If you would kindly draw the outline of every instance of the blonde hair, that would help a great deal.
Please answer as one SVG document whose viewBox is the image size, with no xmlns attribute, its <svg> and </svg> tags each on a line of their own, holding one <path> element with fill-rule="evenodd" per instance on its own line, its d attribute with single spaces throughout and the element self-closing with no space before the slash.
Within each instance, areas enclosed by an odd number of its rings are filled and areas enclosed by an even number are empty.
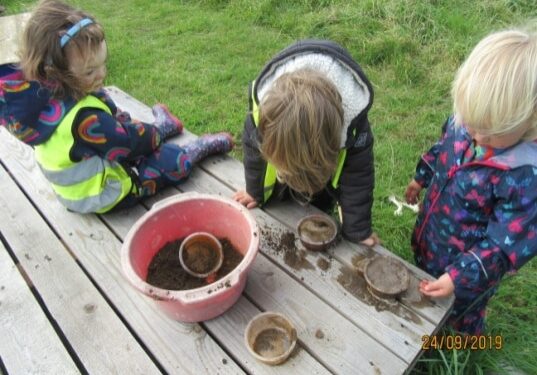
<svg viewBox="0 0 537 375">
<path fill-rule="evenodd" d="M 454 102 L 455 121 L 483 134 L 494 135 L 506 134 L 523 127 L 529 127 L 523 136 L 524 139 L 534 139 L 537 135 L 537 33 L 523 30 L 505 30 L 490 34 L 479 42 L 457 72 L 452 89 L 452 95 Z"/>
<path fill-rule="evenodd" d="M 264 158 L 273 164 L 277 169 L 280 177 L 293 189 L 309 197 L 323 188 L 336 168 L 339 151 L 343 119 L 342 99 L 335 85 L 319 72 L 308 69 L 302 69 L 281 75 L 267 92 L 260 104 L 260 117 L 259 130 L 261 137 L 260 151 Z"/>
<path fill-rule="evenodd" d="M 70 97 L 79 99 L 85 96 L 84 87 L 80 80 L 69 69 L 68 51 L 77 49 L 80 56 L 84 57 L 89 56 L 97 51 L 104 39 L 104 31 L 94 18 L 82 11 L 56 0 L 41 0 L 34 10 L 23 35 L 20 66 L 26 79 L 39 81 L 52 90 L 54 96 L 59 98 Z M 66 33 L 69 28 L 84 18 L 92 19 L 93 23 L 83 28 L 70 39 L 63 49 L 60 44 L 60 38 Z"/>
</svg>

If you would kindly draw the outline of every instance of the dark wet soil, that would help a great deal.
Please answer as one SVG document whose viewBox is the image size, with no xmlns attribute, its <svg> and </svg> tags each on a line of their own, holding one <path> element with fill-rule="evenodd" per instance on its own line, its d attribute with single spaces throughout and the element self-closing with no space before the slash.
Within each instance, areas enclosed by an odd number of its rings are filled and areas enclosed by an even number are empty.
<svg viewBox="0 0 537 375">
<path fill-rule="evenodd" d="M 146 281 L 150 284 L 163 289 L 174 290 L 186 290 L 201 287 L 218 280 L 230 273 L 243 260 L 243 255 L 236 250 L 228 239 L 218 239 L 221 241 L 224 255 L 223 263 L 221 267 L 218 271 L 214 280 L 210 280 L 197 278 L 188 274 L 182 267 L 179 260 L 179 248 L 184 238 L 175 241 L 167 243 L 153 258 L 148 268 L 148 273 Z"/>
<path fill-rule="evenodd" d="M 296 237 L 294 233 L 290 231 L 286 231 L 282 232 L 277 230 L 273 231 L 267 230 L 262 230 L 263 239 L 268 247 L 272 249 L 277 253 L 284 252 L 284 262 L 295 270 L 306 269 L 315 269 L 314 265 L 306 259 L 307 254 L 305 250 L 298 249 L 296 246 Z"/>
<path fill-rule="evenodd" d="M 323 258 L 319 258 L 317 262 L 317 266 L 323 271 L 327 271 L 330 267 L 330 262 Z"/>
</svg>

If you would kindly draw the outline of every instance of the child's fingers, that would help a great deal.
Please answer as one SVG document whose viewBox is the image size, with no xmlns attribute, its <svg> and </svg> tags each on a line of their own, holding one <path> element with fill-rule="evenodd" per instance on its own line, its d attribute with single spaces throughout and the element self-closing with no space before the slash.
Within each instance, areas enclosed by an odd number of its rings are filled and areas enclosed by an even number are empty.
<svg viewBox="0 0 537 375">
<path fill-rule="evenodd" d="M 446 283 L 442 278 L 436 281 L 422 280 L 419 285 L 419 291 L 423 294 L 430 297 L 445 297 L 449 296 L 452 292 L 452 290 L 449 285 L 446 285 Z"/>
<path fill-rule="evenodd" d="M 256 207 L 257 207 L 257 202 L 255 201 L 251 201 L 251 202 L 246 205 L 246 206 L 248 209 L 252 209 Z"/>
<path fill-rule="evenodd" d="M 244 191 L 237 191 L 239 192 L 235 192 L 232 198 L 249 209 L 253 208 L 257 206 L 257 202 L 247 193 Z"/>
</svg>

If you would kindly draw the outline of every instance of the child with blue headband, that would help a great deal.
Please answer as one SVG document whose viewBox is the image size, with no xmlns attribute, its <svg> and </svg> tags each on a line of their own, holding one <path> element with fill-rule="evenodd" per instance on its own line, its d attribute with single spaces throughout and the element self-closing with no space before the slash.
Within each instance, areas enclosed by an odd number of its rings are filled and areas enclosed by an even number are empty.
<svg viewBox="0 0 537 375">
<path fill-rule="evenodd" d="M 57 0 L 43 0 L 36 7 L 24 32 L 20 66 L 0 78 L 0 126 L 4 126 L 20 140 L 34 147 L 36 159 L 45 176 L 50 182 L 60 202 L 71 211 L 83 213 L 95 212 L 100 213 L 116 208 L 133 205 L 140 199 L 154 194 L 164 186 L 175 185 L 187 178 L 193 166 L 208 155 L 231 151 L 234 142 L 229 132 L 202 136 L 195 141 L 182 147 L 162 142 L 168 138 L 182 133 L 183 125 L 163 104 L 153 105 L 154 123 L 148 124 L 131 119 L 128 113 L 120 111 L 102 88 L 106 73 L 107 48 L 103 29 L 93 17 Z"/>
</svg>

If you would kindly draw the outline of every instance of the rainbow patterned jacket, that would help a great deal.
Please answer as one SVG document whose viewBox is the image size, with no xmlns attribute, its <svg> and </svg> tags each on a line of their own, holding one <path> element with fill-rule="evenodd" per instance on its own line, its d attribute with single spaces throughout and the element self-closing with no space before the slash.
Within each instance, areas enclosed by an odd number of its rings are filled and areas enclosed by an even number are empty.
<svg viewBox="0 0 537 375">
<path fill-rule="evenodd" d="M 73 124 L 73 134 L 75 142 L 70 151 L 70 159 L 75 162 L 97 155 L 105 159 L 125 164 L 135 160 L 140 157 L 151 153 L 159 147 L 162 141 L 161 136 L 156 127 L 137 121 L 133 121 L 127 113 L 119 111 L 114 103 L 103 90 L 91 94 L 102 100 L 111 110 L 112 115 L 94 108 L 84 108 L 78 114 Z M 53 133 L 63 118 L 76 103 L 73 99 L 58 100 L 52 97 L 48 89 L 36 81 L 30 81 L 24 80 L 20 71 L 2 66 L 0 70 L 0 126 L 6 127 L 9 132 L 25 143 L 34 146 L 45 142 Z"/>
</svg>

